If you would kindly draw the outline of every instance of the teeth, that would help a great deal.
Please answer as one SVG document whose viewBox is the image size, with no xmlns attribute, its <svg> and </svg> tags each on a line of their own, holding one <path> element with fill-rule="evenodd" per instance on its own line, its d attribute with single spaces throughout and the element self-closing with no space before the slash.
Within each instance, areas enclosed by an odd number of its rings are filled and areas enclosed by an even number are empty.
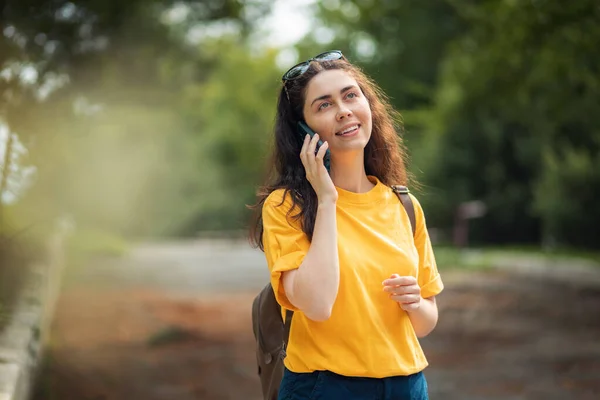
<svg viewBox="0 0 600 400">
<path fill-rule="evenodd" d="M 344 134 L 354 130 L 358 128 L 358 125 L 354 125 L 356 126 L 353 126 L 341 132 L 340 134 Z"/>
</svg>

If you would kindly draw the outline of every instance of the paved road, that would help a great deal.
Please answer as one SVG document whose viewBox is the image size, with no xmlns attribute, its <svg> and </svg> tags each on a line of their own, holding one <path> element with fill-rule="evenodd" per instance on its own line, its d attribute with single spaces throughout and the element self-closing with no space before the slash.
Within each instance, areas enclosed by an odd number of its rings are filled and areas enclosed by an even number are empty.
<svg viewBox="0 0 600 400">
<path fill-rule="evenodd" d="M 99 285 L 104 284 L 124 286 L 144 287 L 160 290 L 165 293 L 183 296 L 218 293 L 223 291 L 232 292 L 239 290 L 258 290 L 264 286 L 269 278 L 264 254 L 258 249 L 253 249 L 245 242 L 226 240 L 190 240 L 173 242 L 147 243 L 135 247 L 126 257 L 112 260 L 99 260 L 80 271 L 75 272 L 72 277 L 80 282 L 91 281 Z"/>
<path fill-rule="evenodd" d="M 584 278 L 591 285 L 582 285 L 582 279 L 568 279 L 558 273 L 551 279 L 549 272 L 536 267 L 517 271 L 511 268 L 491 273 L 468 271 L 456 274 L 444 273 L 446 289 L 440 296 L 440 322 L 434 333 L 424 340 L 423 344 L 431 364 L 427 371 L 432 399 L 461 400 L 535 400 L 600 399 L 600 290 L 594 283 L 600 271 Z M 129 315 L 120 322 L 110 318 L 88 320 L 91 306 L 85 303 L 86 286 L 91 283 L 95 288 L 124 289 L 116 292 L 125 293 L 126 299 L 108 303 L 94 299 L 94 304 L 110 304 L 109 310 L 122 306 L 145 321 L 148 317 L 147 305 L 130 294 L 137 291 L 128 289 L 148 288 L 171 298 L 181 296 L 184 303 L 197 296 L 257 291 L 268 281 L 268 272 L 262 252 L 247 245 L 224 240 L 197 240 L 168 243 L 149 243 L 138 246 L 123 259 L 101 260 L 68 276 L 72 286 L 70 297 L 62 299 L 72 310 L 63 310 L 58 319 L 65 335 L 71 334 L 74 339 L 63 339 L 64 344 L 54 354 L 62 361 L 72 358 L 74 341 L 88 333 L 74 334 L 74 327 L 82 329 L 89 325 L 91 333 L 136 320 Z M 240 344 L 245 361 L 232 362 L 226 368 L 246 368 L 253 371 L 252 341 L 248 320 L 243 327 L 246 342 Z M 154 354 L 135 346 L 139 353 L 120 351 L 116 356 L 121 364 L 126 361 L 132 363 L 128 370 L 145 370 L 144 363 L 134 361 Z M 95 364 L 106 351 L 93 344 L 86 351 L 92 376 L 102 369 Z M 227 397 L 190 394 L 190 398 L 221 399 L 238 399 L 233 395 Z M 174 362 L 182 357 L 179 352 L 160 358 L 161 363 Z M 248 390 L 256 390 L 256 376 L 247 377 Z M 111 365 L 105 368 L 108 381 L 117 378 L 111 374 L 115 367 Z M 180 304 L 173 308 L 180 311 L 189 308 Z M 141 374 L 140 382 L 147 384 L 146 374 Z M 228 353 L 236 341 L 224 346 Z M 82 368 L 86 363 L 76 361 L 76 368 Z M 194 355 L 195 348 L 184 353 Z M 232 305 L 224 307 L 230 314 Z M 172 371 L 177 367 L 173 364 L 168 367 Z"/>
</svg>

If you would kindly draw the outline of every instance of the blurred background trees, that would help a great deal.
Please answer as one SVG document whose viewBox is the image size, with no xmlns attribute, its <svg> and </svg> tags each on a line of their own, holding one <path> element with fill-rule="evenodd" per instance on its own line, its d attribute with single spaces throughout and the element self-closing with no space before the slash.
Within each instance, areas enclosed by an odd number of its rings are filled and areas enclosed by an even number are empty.
<svg viewBox="0 0 600 400">
<path fill-rule="evenodd" d="M 45 232 L 56 218 L 67 216 L 76 225 L 78 239 L 89 237 L 96 244 L 108 237 L 135 238 L 193 236 L 202 231 L 244 230 L 249 216 L 246 205 L 254 202 L 254 192 L 264 176 L 281 73 L 293 63 L 327 49 L 338 48 L 378 81 L 404 116 L 404 136 L 411 153 L 411 170 L 422 187 L 417 194 L 427 209 L 428 225 L 440 233 L 440 240 L 451 241 L 458 205 L 478 199 L 487 206 L 485 216 L 470 222 L 469 242 L 479 245 L 535 245 L 598 249 L 600 207 L 594 196 L 600 185 L 600 123 L 598 109 L 600 89 L 599 57 L 593 46 L 600 41 L 600 7 L 592 0 L 564 3 L 543 0 L 470 2 L 465 0 L 403 1 L 369 0 L 310 2 L 312 16 L 310 32 L 299 42 L 281 49 L 264 41 L 264 18 L 271 10 L 271 1 L 208 0 L 204 1 L 68 1 L 17 0 L 1 2 L 3 35 L 0 41 L 1 78 L 2 155 L 13 149 L 3 164 L 3 231 Z"/>
<path fill-rule="evenodd" d="M 377 79 L 403 113 L 407 130 L 405 136 L 412 153 L 412 170 L 424 186 L 423 195 L 431 225 L 449 229 L 455 221 L 457 205 L 465 201 L 482 200 L 488 212 L 472 224 L 471 241 L 480 244 L 520 244 L 598 247 L 600 212 L 594 194 L 600 187 L 600 120 L 596 109 L 600 103 L 600 60 L 594 50 L 594 44 L 600 36 L 600 8 L 593 0 L 567 4 L 552 1 L 496 1 L 474 2 L 458 0 L 424 2 L 412 1 L 381 1 L 323 2 L 319 12 L 321 31 L 311 36 L 316 43 L 323 36 L 331 35 L 333 44 L 346 50 L 351 59 L 360 60 L 366 71 Z"/>
</svg>

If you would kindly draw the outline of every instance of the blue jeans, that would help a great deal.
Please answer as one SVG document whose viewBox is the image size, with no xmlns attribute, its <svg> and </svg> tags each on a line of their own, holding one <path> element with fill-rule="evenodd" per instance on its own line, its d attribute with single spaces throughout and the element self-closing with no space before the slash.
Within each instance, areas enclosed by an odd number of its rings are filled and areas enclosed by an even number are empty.
<svg viewBox="0 0 600 400">
<path fill-rule="evenodd" d="M 426 380 L 423 372 L 407 376 L 396 376 L 377 379 L 377 378 L 347 377 L 328 371 L 317 371 L 310 373 L 294 373 L 285 368 L 278 395 L 278 400 L 415 400 L 428 400 L 428 389 Z"/>
</svg>

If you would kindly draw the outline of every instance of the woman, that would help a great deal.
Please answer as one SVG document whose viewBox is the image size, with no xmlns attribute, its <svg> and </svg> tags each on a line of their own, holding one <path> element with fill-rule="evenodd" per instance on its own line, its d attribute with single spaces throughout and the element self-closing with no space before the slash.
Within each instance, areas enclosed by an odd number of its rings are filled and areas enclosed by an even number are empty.
<svg viewBox="0 0 600 400">
<path fill-rule="evenodd" d="M 285 361 L 285 369 L 279 392 L 279 399 L 428 399 L 427 384 L 422 371 L 428 364 L 418 340 L 431 332 L 437 323 L 438 313 L 435 297 L 443 288 L 429 240 L 422 208 L 412 195 L 416 216 L 416 231 L 413 237 L 409 217 L 389 185 L 407 183 L 403 151 L 395 128 L 393 111 L 376 85 L 338 51 L 330 51 L 292 67 L 284 76 L 277 109 L 273 160 L 275 175 L 271 183 L 260 190 L 256 210 L 256 223 L 252 228 L 252 239 L 265 253 L 276 298 L 282 308 L 295 311 Z M 300 120 L 317 133 L 312 137 L 299 134 L 298 124 Z M 327 150 L 330 154 L 330 171 L 322 162 Z M 324 142 L 317 151 L 318 140 Z"/>
</svg>

